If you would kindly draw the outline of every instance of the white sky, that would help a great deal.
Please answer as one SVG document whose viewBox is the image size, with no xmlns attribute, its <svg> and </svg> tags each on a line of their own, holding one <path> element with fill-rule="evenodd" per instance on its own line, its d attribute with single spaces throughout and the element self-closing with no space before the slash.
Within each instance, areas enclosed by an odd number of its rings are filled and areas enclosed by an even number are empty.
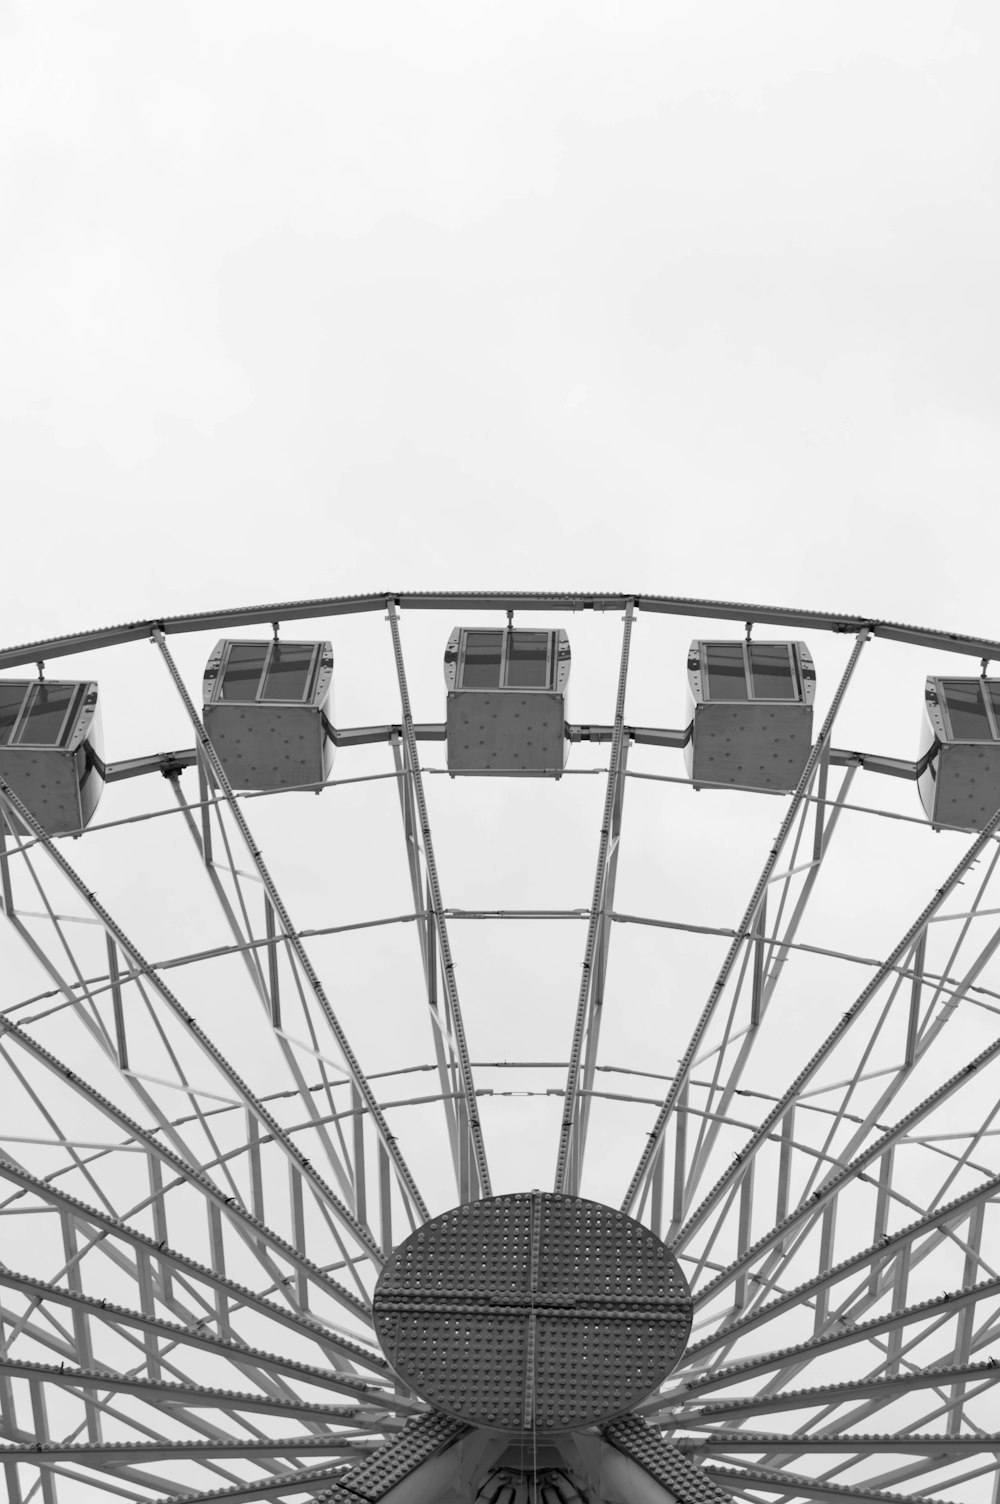
<svg viewBox="0 0 1000 1504">
<path fill-rule="evenodd" d="M 1000 13 L 989 0 L 871 0 L 512 3 L 97 3 L 1 1 L 0 445 L 6 566 L 0 602 L 0 642 L 211 605 L 368 590 L 451 586 L 610 588 L 818 605 L 998 635 L 990 566 L 998 472 Z"/>
</svg>

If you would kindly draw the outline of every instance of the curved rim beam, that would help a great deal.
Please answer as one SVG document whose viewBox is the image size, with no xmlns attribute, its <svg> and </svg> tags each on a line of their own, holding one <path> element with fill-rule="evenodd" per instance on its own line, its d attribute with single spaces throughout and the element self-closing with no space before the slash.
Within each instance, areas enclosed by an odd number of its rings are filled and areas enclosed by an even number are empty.
<svg viewBox="0 0 1000 1504">
<path fill-rule="evenodd" d="M 882 639 L 1000 660 L 1000 641 L 851 614 L 778 607 L 761 604 L 629 593 L 557 592 L 390 592 L 333 597 L 151 618 L 27 643 L 0 650 L 0 670 L 151 637 L 155 629 L 172 634 L 214 630 L 265 623 L 379 611 L 390 601 L 406 609 L 504 610 L 508 608 L 563 611 L 624 610 L 631 600 L 641 612 L 690 617 L 700 617 L 855 634 L 865 627 Z"/>
</svg>

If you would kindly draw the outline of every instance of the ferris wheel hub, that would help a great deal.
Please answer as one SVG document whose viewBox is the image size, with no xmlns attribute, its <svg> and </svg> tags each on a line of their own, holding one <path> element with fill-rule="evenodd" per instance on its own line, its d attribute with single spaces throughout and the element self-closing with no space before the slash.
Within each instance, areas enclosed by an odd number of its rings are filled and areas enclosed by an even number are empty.
<svg viewBox="0 0 1000 1504">
<path fill-rule="evenodd" d="M 535 1191 L 495 1197 L 462 1205 L 422 1226 L 398 1247 L 383 1270 L 374 1297 L 374 1325 L 384 1351 L 401 1378 L 433 1407 L 469 1424 L 514 1435 L 566 1432 L 601 1423 L 626 1411 L 655 1388 L 681 1359 L 693 1319 L 691 1297 L 677 1262 L 656 1234 L 616 1209 L 576 1197 Z"/>
</svg>

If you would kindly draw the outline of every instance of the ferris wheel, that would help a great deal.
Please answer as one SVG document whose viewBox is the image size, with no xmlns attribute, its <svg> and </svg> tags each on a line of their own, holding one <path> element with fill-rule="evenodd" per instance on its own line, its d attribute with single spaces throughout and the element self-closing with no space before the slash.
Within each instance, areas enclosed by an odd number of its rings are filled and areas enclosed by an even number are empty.
<svg viewBox="0 0 1000 1504">
<path fill-rule="evenodd" d="M 130 1500 L 544 1504 L 794 1504 L 901 1499 L 1000 1504 L 1000 684 L 1000 642 L 814 610 L 616 594 L 447 592 L 285 602 L 107 627 L 0 652 L 0 1491 L 13 1504 Z"/>
</svg>

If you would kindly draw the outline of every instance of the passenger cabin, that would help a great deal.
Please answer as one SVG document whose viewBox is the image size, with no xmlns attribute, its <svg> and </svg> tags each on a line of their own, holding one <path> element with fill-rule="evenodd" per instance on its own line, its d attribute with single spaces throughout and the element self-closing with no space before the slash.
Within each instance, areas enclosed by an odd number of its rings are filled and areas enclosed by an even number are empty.
<svg viewBox="0 0 1000 1504">
<path fill-rule="evenodd" d="M 231 785 L 238 790 L 272 790 L 322 783 L 331 768 L 334 748 L 330 720 L 333 656 L 330 642 L 253 641 L 224 639 L 217 644 L 206 666 L 203 688 L 204 719 L 207 732 Z"/>
<path fill-rule="evenodd" d="M 1000 806 L 1000 678 L 927 678 L 918 783 L 923 808 L 934 826 L 953 826 L 968 830 L 981 830 Z"/>
<path fill-rule="evenodd" d="M 456 629 L 449 639 L 445 656 L 447 695 L 447 759 L 450 773 L 523 773 L 560 775 L 566 760 L 566 696 L 570 665 L 568 634 L 561 630 L 507 629 Z"/>
<path fill-rule="evenodd" d="M 781 641 L 693 641 L 687 665 L 692 728 L 685 752 L 689 774 L 697 785 L 730 785 L 786 791 L 795 789 L 811 750 L 815 670 L 805 643 Z"/>
<path fill-rule="evenodd" d="M 91 820 L 103 790 L 105 769 L 102 759 L 97 685 L 93 682 L 0 680 L 0 773 L 48 836 L 79 833 Z"/>
</svg>

